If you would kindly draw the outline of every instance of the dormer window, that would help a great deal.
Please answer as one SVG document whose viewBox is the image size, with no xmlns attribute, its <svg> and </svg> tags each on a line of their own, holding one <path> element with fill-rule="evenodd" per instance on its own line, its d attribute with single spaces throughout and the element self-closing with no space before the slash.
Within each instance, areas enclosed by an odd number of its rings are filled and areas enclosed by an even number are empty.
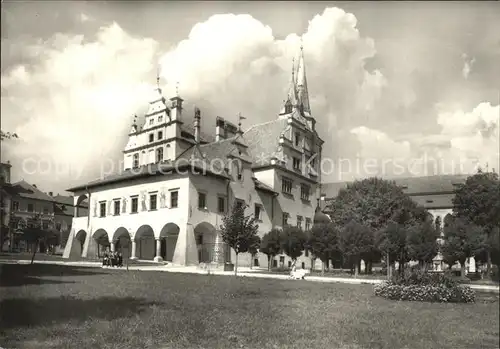
<svg viewBox="0 0 500 349">
<path fill-rule="evenodd" d="M 153 125 L 154 121 L 154 120 L 152 117 L 149 121 L 149 125 Z"/>
<path fill-rule="evenodd" d="M 285 113 L 287 114 L 292 112 L 292 105 L 290 101 L 288 100 L 285 105 Z"/>
</svg>

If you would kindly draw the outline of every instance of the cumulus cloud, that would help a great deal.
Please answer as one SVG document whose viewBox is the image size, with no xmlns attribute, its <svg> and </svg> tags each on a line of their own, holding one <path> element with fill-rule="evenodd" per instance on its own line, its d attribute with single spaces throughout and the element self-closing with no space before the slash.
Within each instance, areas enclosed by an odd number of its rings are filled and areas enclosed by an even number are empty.
<svg viewBox="0 0 500 349">
<path fill-rule="evenodd" d="M 28 47 L 28 51 L 41 51 L 41 58 L 37 65 L 18 66 L 2 77 L 2 129 L 17 131 L 21 139 L 3 144 L 2 157 L 12 160 L 14 174 L 47 187 L 61 190 L 77 181 L 94 178 L 99 175 L 100 159 L 106 157 L 118 158 L 131 116 L 146 99 L 152 87 L 142 80 L 151 68 L 157 45 L 153 40 L 135 38 L 125 33 L 119 25 L 115 23 L 107 27 L 101 28 L 95 41 L 86 43 L 83 36 L 69 36 L 57 34 L 39 50 L 35 45 Z"/>
<path fill-rule="evenodd" d="M 248 125 L 276 118 L 285 97 L 291 71 L 292 57 L 297 57 L 301 41 L 298 33 L 292 33 L 282 40 L 274 38 L 272 29 L 249 15 L 222 14 L 213 16 L 193 27 L 187 38 L 165 52 L 158 52 L 159 43 L 147 38 L 136 38 L 127 33 L 116 23 L 100 29 L 94 41 L 79 35 L 70 36 L 59 33 L 46 42 L 41 41 L 23 48 L 27 52 L 40 54 L 37 64 L 17 67 L 2 76 L 2 90 L 6 91 L 2 106 L 2 114 L 7 116 L 3 126 L 18 133 L 23 139 L 6 147 L 10 155 L 15 150 L 17 159 L 51 157 L 50 161 L 81 174 L 77 177 L 65 173 L 57 178 L 49 170 L 45 176 L 22 174 L 51 187 L 72 184 L 93 178 L 99 174 L 100 157 L 120 159 L 128 129 L 132 121 L 131 115 L 150 100 L 147 91 L 154 81 L 152 72 L 156 70 L 156 54 L 160 54 L 161 75 L 166 97 L 173 95 L 177 81 L 181 95 L 186 101 L 185 122 L 191 122 L 193 103 L 202 108 L 202 128 L 214 133 L 215 117 L 219 115 L 235 121 L 238 112 L 246 116 Z M 319 131 L 327 143 L 326 153 L 334 149 L 335 129 L 350 123 L 374 106 L 381 89 L 386 83 L 381 72 L 365 70 L 365 61 L 375 55 L 374 41 L 359 34 L 355 16 L 336 8 L 330 8 L 312 18 L 302 40 L 305 52 L 313 113 L 321 126 Z"/>
<path fill-rule="evenodd" d="M 490 169 L 499 169 L 500 153 L 499 133 L 500 105 L 493 106 L 489 103 L 481 103 L 472 110 L 466 112 L 440 106 L 437 116 L 437 122 L 441 127 L 441 133 L 430 135 L 406 135 L 405 139 L 393 139 L 382 131 L 361 127 L 352 129 L 351 133 L 356 135 L 361 146 L 361 152 L 357 154 L 357 159 L 363 164 L 350 173 L 343 173 L 344 176 L 358 176 L 375 175 L 388 177 L 407 176 L 420 176 L 442 174 L 464 174 L 473 173 L 480 166 L 484 167 L 487 163 Z M 367 170 L 368 162 L 376 163 Z"/>
</svg>

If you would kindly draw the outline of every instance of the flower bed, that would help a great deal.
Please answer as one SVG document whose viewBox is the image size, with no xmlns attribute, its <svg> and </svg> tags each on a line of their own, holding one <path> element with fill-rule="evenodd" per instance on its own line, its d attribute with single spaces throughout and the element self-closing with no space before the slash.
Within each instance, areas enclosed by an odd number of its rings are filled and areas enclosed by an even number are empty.
<svg viewBox="0 0 500 349">
<path fill-rule="evenodd" d="M 393 300 L 436 302 L 471 303 L 475 302 L 475 293 L 470 287 L 461 285 L 456 281 L 444 275 L 438 274 L 432 274 L 421 272 L 410 271 L 401 275 L 397 275 L 389 281 L 376 285 L 374 288 L 375 295 Z"/>
</svg>

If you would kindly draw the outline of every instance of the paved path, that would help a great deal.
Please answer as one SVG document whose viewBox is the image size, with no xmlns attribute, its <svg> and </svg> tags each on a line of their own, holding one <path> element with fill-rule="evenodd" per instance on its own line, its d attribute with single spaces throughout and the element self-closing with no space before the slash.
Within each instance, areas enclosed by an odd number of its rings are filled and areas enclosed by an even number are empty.
<svg viewBox="0 0 500 349">
<path fill-rule="evenodd" d="M 129 270 L 138 271 L 153 271 L 172 272 L 196 274 L 225 275 L 232 276 L 234 272 L 218 270 L 211 270 L 201 269 L 195 266 L 191 267 L 164 265 L 153 265 L 129 265 Z M 385 281 L 380 279 L 366 279 L 313 276 L 306 275 L 306 280 L 311 281 L 329 283 L 371 284 L 377 284 Z M 279 274 L 270 274 L 259 272 L 263 269 L 253 269 L 240 267 L 238 271 L 238 276 L 243 277 L 251 277 L 290 280 L 289 275 Z M 33 263 L 40 264 L 65 265 L 70 266 L 91 267 L 102 268 L 102 262 L 91 262 L 53 261 L 35 261 Z M 499 285 L 492 285 L 470 284 L 470 288 L 485 291 L 490 291 L 499 292 Z M 30 264 L 31 260 L 0 260 L 0 264 Z M 125 271 L 125 267 L 119 269 Z M 114 269 L 112 268 L 106 267 L 106 269 Z"/>
</svg>

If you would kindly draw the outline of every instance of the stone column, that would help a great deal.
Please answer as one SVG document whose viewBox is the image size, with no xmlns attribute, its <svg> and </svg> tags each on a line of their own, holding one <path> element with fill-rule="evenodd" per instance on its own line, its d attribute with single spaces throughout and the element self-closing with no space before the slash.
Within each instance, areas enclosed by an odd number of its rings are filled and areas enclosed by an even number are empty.
<svg viewBox="0 0 500 349">
<path fill-rule="evenodd" d="M 161 240 L 162 239 L 158 238 L 156 240 L 156 256 L 154 257 L 154 261 L 157 262 L 162 262 L 163 260 L 163 258 L 161 256 Z"/>
<path fill-rule="evenodd" d="M 115 249 L 116 241 L 110 241 L 110 248 L 111 252 L 115 252 Z"/>
<path fill-rule="evenodd" d="M 134 239 L 131 240 L 131 244 L 130 259 L 133 260 L 137 260 L 138 258 L 136 256 L 136 240 Z"/>
</svg>

